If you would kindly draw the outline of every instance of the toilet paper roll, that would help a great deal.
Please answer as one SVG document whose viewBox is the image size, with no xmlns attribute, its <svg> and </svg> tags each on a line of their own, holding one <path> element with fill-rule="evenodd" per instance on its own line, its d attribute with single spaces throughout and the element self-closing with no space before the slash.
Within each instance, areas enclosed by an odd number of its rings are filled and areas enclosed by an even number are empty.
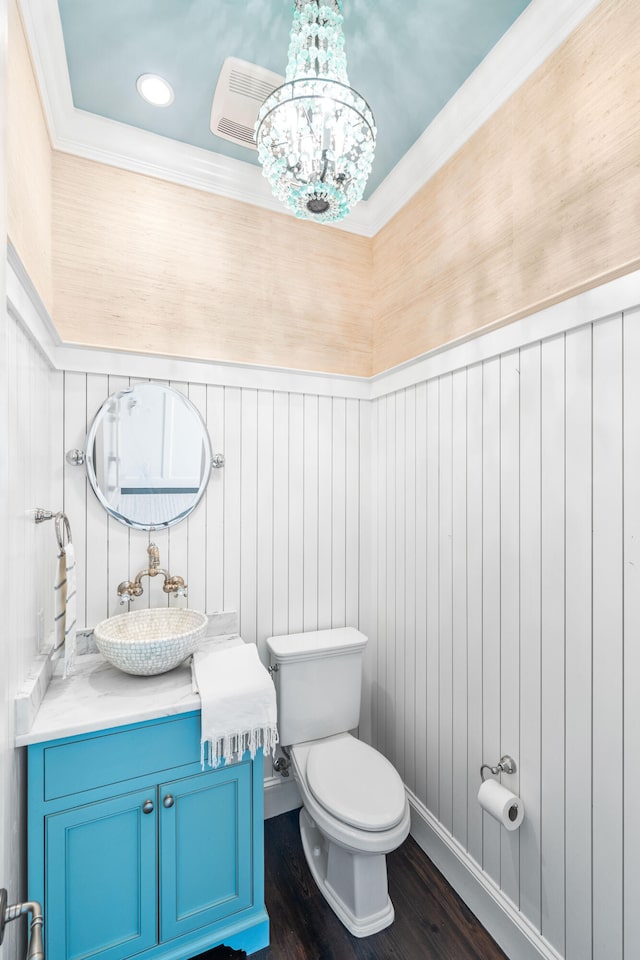
<svg viewBox="0 0 640 960">
<path fill-rule="evenodd" d="M 521 799 L 501 785 L 497 780 L 489 779 L 481 784 L 478 794 L 478 801 L 483 809 L 502 824 L 508 831 L 513 831 L 519 828 L 524 818 L 524 805 Z"/>
</svg>

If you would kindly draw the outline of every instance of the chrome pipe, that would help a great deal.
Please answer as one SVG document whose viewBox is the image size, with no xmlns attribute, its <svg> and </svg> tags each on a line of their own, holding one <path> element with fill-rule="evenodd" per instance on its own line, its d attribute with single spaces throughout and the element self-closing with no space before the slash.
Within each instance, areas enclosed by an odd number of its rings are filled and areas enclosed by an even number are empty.
<svg viewBox="0 0 640 960">
<path fill-rule="evenodd" d="M 7 906 L 7 891 L 3 888 L 0 892 L 0 944 L 2 943 L 5 925 L 23 915 L 32 914 L 27 960 L 45 960 L 43 936 L 43 916 L 41 904 L 32 900 Z"/>
</svg>

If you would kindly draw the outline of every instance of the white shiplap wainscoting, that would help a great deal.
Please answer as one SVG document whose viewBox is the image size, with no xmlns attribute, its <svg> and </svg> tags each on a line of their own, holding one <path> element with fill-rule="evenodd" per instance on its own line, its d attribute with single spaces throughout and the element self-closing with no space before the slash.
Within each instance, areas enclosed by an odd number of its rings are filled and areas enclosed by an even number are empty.
<svg viewBox="0 0 640 960">
<path fill-rule="evenodd" d="M 214 452 L 225 452 L 225 468 L 213 471 L 205 497 L 186 521 L 166 530 L 148 532 L 131 530 L 107 516 L 88 485 L 85 469 L 65 464 L 64 502 L 73 526 L 81 580 L 78 611 L 79 623 L 91 627 L 108 615 L 124 612 L 116 595 L 117 584 L 147 566 L 146 546 L 151 538 L 159 547 L 161 563 L 188 583 L 188 605 L 211 613 L 222 609 L 239 611 L 242 638 L 251 643 L 271 635 L 359 623 L 360 531 L 360 459 L 364 425 L 358 399 L 169 381 L 169 385 L 189 396 L 206 421 Z M 64 373 L 64 448 L 84 447 L 87 430 L 97 410 L 109 394 L 134 382 L 127 377 L 69 372 Z M 168 602 L 159 583 L 145 579 L 143 596 L 131 608 Z"/>
<path fill-rule="evenodd" d="M 502 937 L 511 957 L 560 956 L 572 960 L 630 960 L 640 956 L 640 827 L 638 823 L 640 719 L 640 312 L 631 310 L 450 371 L 373 401 L 374 473 L 377 478 L 377 659 L 373 666 L 372 741 L 395 763 L 413 796 L 415 834 L 454 876 L 464 864 L 485 888 L 472 904 L 483 919 L 489 899 L 499 903 L 521 933 Z M 496 763 L 505 752 L 517 758 L 518 772 L 501 780 L 523 798 L 527 815 L 520 831 L 509 834 L 478 807 L 481 762 Z"/>
<path fill-rule="evenodd" d="M 39 652 L 49 636 L 53 617 L 53 587 L 57 549 L 53 521 L 35 525 L 35 508 L 62 509 L 60 454 L 62 447 L 62 373 L 55 372 L 17 315 L 3 304 L 0 320 L 1 369 L 0 386 L 0 443 L 3 477 L 0 508 L 5 577 L 2 583 L 2 625 L 0 631 L 0 833 L 0 886 L 7 887 L 9 902 L 19 902 L 28 896 L 25 857 L 26 768 L 24 751 L 15 749 L 15 699 L 39 658 Z M 26 926 L 9 924 L 3 948 L 5 957 L 26 955 Z"/>
</svg>

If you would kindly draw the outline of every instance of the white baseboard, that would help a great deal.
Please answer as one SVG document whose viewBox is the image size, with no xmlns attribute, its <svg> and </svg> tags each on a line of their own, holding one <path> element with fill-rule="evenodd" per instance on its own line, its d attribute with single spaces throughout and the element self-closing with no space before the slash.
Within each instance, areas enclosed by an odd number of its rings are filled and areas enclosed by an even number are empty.
<svg viewBox="0 0 640 960">
<path fill-rule="evenodd" d="M 297 785 L 293 777 L 285 778 L 278 776 L 265 777 L 264 786 L 264 820 L 269 819 L 291 810 L 299 808 L 302 804 Z"/>
<path fill-rule="evenodd" d="M 561 956 L 539 933 L 460 845 L 412 793 L 407 791 L 411 809 L 411 835 L 511 960 L 562 960 Z"/>
</svg>

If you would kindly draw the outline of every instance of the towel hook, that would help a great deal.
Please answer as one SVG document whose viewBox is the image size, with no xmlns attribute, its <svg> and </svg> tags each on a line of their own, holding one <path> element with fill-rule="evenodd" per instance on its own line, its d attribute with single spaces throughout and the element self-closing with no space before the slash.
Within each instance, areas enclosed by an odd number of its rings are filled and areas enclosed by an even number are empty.
<svg viewBox="0 0 640 960">
<path fill-rule="evenodd" d="M 67 544 L 71 544 L 72 540 L 71 530 L 69 520 L 64 512 L 61 511 L 55 514 L 55 528 L 58 545 L 60 550 L 63 551 L 65 547 L 64 538 L 64 534 L 66 533 Z M 64 524 L 64 533 L 62 529 L 62 524 Z"/>
<path fill-rule="evenodd" d="M 41 523 L 54 518 L 56 538 L 60 551 L 64 551 L 65 548 L 64 537 L 66 533 L 67 545 L 72 543 L 72 538 L 70 524 L 67 516 L 63 511 L 59 511 L 54 514 L 52 511 L 41 508 L 36 508 L 34 518 L 36 523 Z M 63 524 L 64 530 L 62 528 Z"/>
</svg>

